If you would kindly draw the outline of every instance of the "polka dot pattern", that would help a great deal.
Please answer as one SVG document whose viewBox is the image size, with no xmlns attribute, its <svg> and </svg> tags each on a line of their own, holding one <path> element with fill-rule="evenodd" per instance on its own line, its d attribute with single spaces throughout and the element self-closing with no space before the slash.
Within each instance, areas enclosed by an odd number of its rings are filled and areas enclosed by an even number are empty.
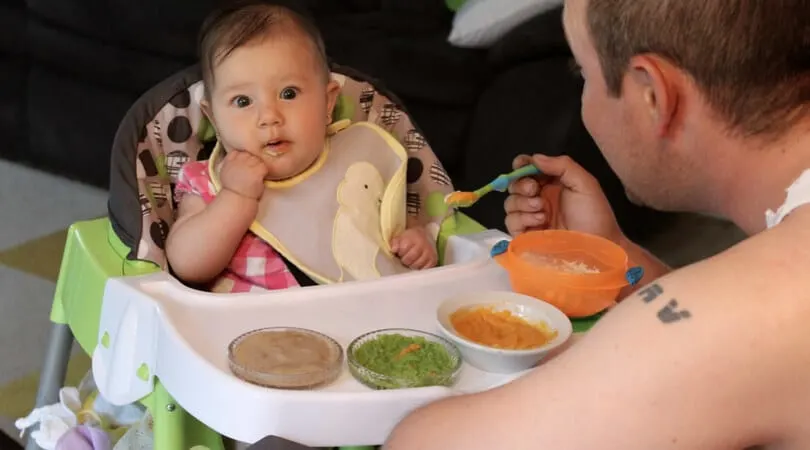
<svg viewBox="0 0 810 450">
<path fill-rule="evenodd" d="M 184 108 L 188 108 L 191 103 L 191 96 L 189 90 L 183 90 L 171 98 L 169 102 L 174 107 L 179 109 Z"/>
<path fill-rule="evenodd" d="M 191 123 L 187 117 L 183 116 L 177 116 L 170 121 L 167 130 L 167 135 L 170 140 L 175 143 L 184 143 L 191 137 L 192 131 Z"/>
<path fill-rule="evenodd" d="M 419 158 L 413 157 L 409 157 L 407 163 L 407 172 L 406 178 L 408 184 L 412 184 L 420 179 L 424 171 L 424 166 L 422 162 Z"/>
</svg>

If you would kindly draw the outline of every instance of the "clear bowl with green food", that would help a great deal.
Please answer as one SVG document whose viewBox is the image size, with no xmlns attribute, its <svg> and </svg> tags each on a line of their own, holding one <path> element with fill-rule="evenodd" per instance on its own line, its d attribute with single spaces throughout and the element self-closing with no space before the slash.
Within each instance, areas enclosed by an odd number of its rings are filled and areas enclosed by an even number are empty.
<svg viewBox="0 0 810 450">
<path fill-rule="evenodd" d="M 370 332 L 360 336 L 350 343 L 347 352 L 348 366 L 351 374 L 361 383 L 374 389 L 395 389 L 434 386 L 450 386 L 455 383 L 459 375 L 462 363 L 461 353 L 453 343 L 442 337 L 429 333 L 411 329 L 391 328 Z"/>
</svg>

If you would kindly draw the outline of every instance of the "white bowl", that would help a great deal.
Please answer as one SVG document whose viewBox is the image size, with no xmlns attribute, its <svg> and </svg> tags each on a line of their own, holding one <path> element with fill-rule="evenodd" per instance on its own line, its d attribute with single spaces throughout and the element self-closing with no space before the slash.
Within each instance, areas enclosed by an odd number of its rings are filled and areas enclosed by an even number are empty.
<svg viewBox="0 0 810 450">
<path fill-rule="evenodd" d="M 498 373 L 514 373 L 529 369 L 541 361 L 549 352 L 565 343 L 571 336 L 573 331 L 571 321 L 562 311 L 550 304 L 528 296 L 508 291 L 485 291 L 487 292 L 468 293 L 446 299 L 437 309 L 437 320 L 442 333 L 458 346 L 465 361 L 481 370 Z M 557 336 L 544 345 L 533 349 L 519 350 L 498 349 L 473 342 L 456 333 L 450 321 L 450 316 L 459 308 L 473 306 L 471 305 L 492 306 L 496 311 L 506 310 L 531 322 L 543 321 L 557 332 Z"/>
</svg>

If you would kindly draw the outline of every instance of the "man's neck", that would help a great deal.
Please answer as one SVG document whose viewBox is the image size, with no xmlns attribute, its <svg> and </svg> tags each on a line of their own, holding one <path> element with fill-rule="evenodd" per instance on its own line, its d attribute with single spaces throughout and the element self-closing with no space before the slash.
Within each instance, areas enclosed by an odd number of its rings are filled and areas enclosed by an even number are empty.
<svg viewBox="0 0 810 450">
<path fill-rule="evenodd" d="M 765 143 L 754 141 L 727 140 L 723 161 L 717 165 L 724 169 L 713 178 L 718 182 L 720 196 L 717 200 L 718 208 L 723 216 L 728 218 L 749 235 L 755 234 L 766 229 L 765 213 L 768 209 L 775 210 L 785 201 L 786 190 L 805 170 L 810 169 L 810 118 L 777 141 Z"/>
</svg>

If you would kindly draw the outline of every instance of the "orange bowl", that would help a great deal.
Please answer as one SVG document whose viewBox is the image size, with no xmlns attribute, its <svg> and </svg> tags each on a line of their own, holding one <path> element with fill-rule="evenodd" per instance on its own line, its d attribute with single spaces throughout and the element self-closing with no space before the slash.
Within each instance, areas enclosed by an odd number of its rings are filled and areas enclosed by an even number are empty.
<svg viewBox="0 0 810 450">
<path fill-rule="evenodd" d="M 630 283 L 628 279 L 629 260 L 626 252 L 618 245 L 607 239 L 584 233 L 565 230 L 544 230 L 527 232 L 518 236 L 499 250 L 493 249 L 496 261 L 508 272 L 512 289 L 516 292 L 531 296 L 550 303 L 572 318 L 588 317 L 598 313 L 615 304 L 621 290 Z"/>
</svg>

